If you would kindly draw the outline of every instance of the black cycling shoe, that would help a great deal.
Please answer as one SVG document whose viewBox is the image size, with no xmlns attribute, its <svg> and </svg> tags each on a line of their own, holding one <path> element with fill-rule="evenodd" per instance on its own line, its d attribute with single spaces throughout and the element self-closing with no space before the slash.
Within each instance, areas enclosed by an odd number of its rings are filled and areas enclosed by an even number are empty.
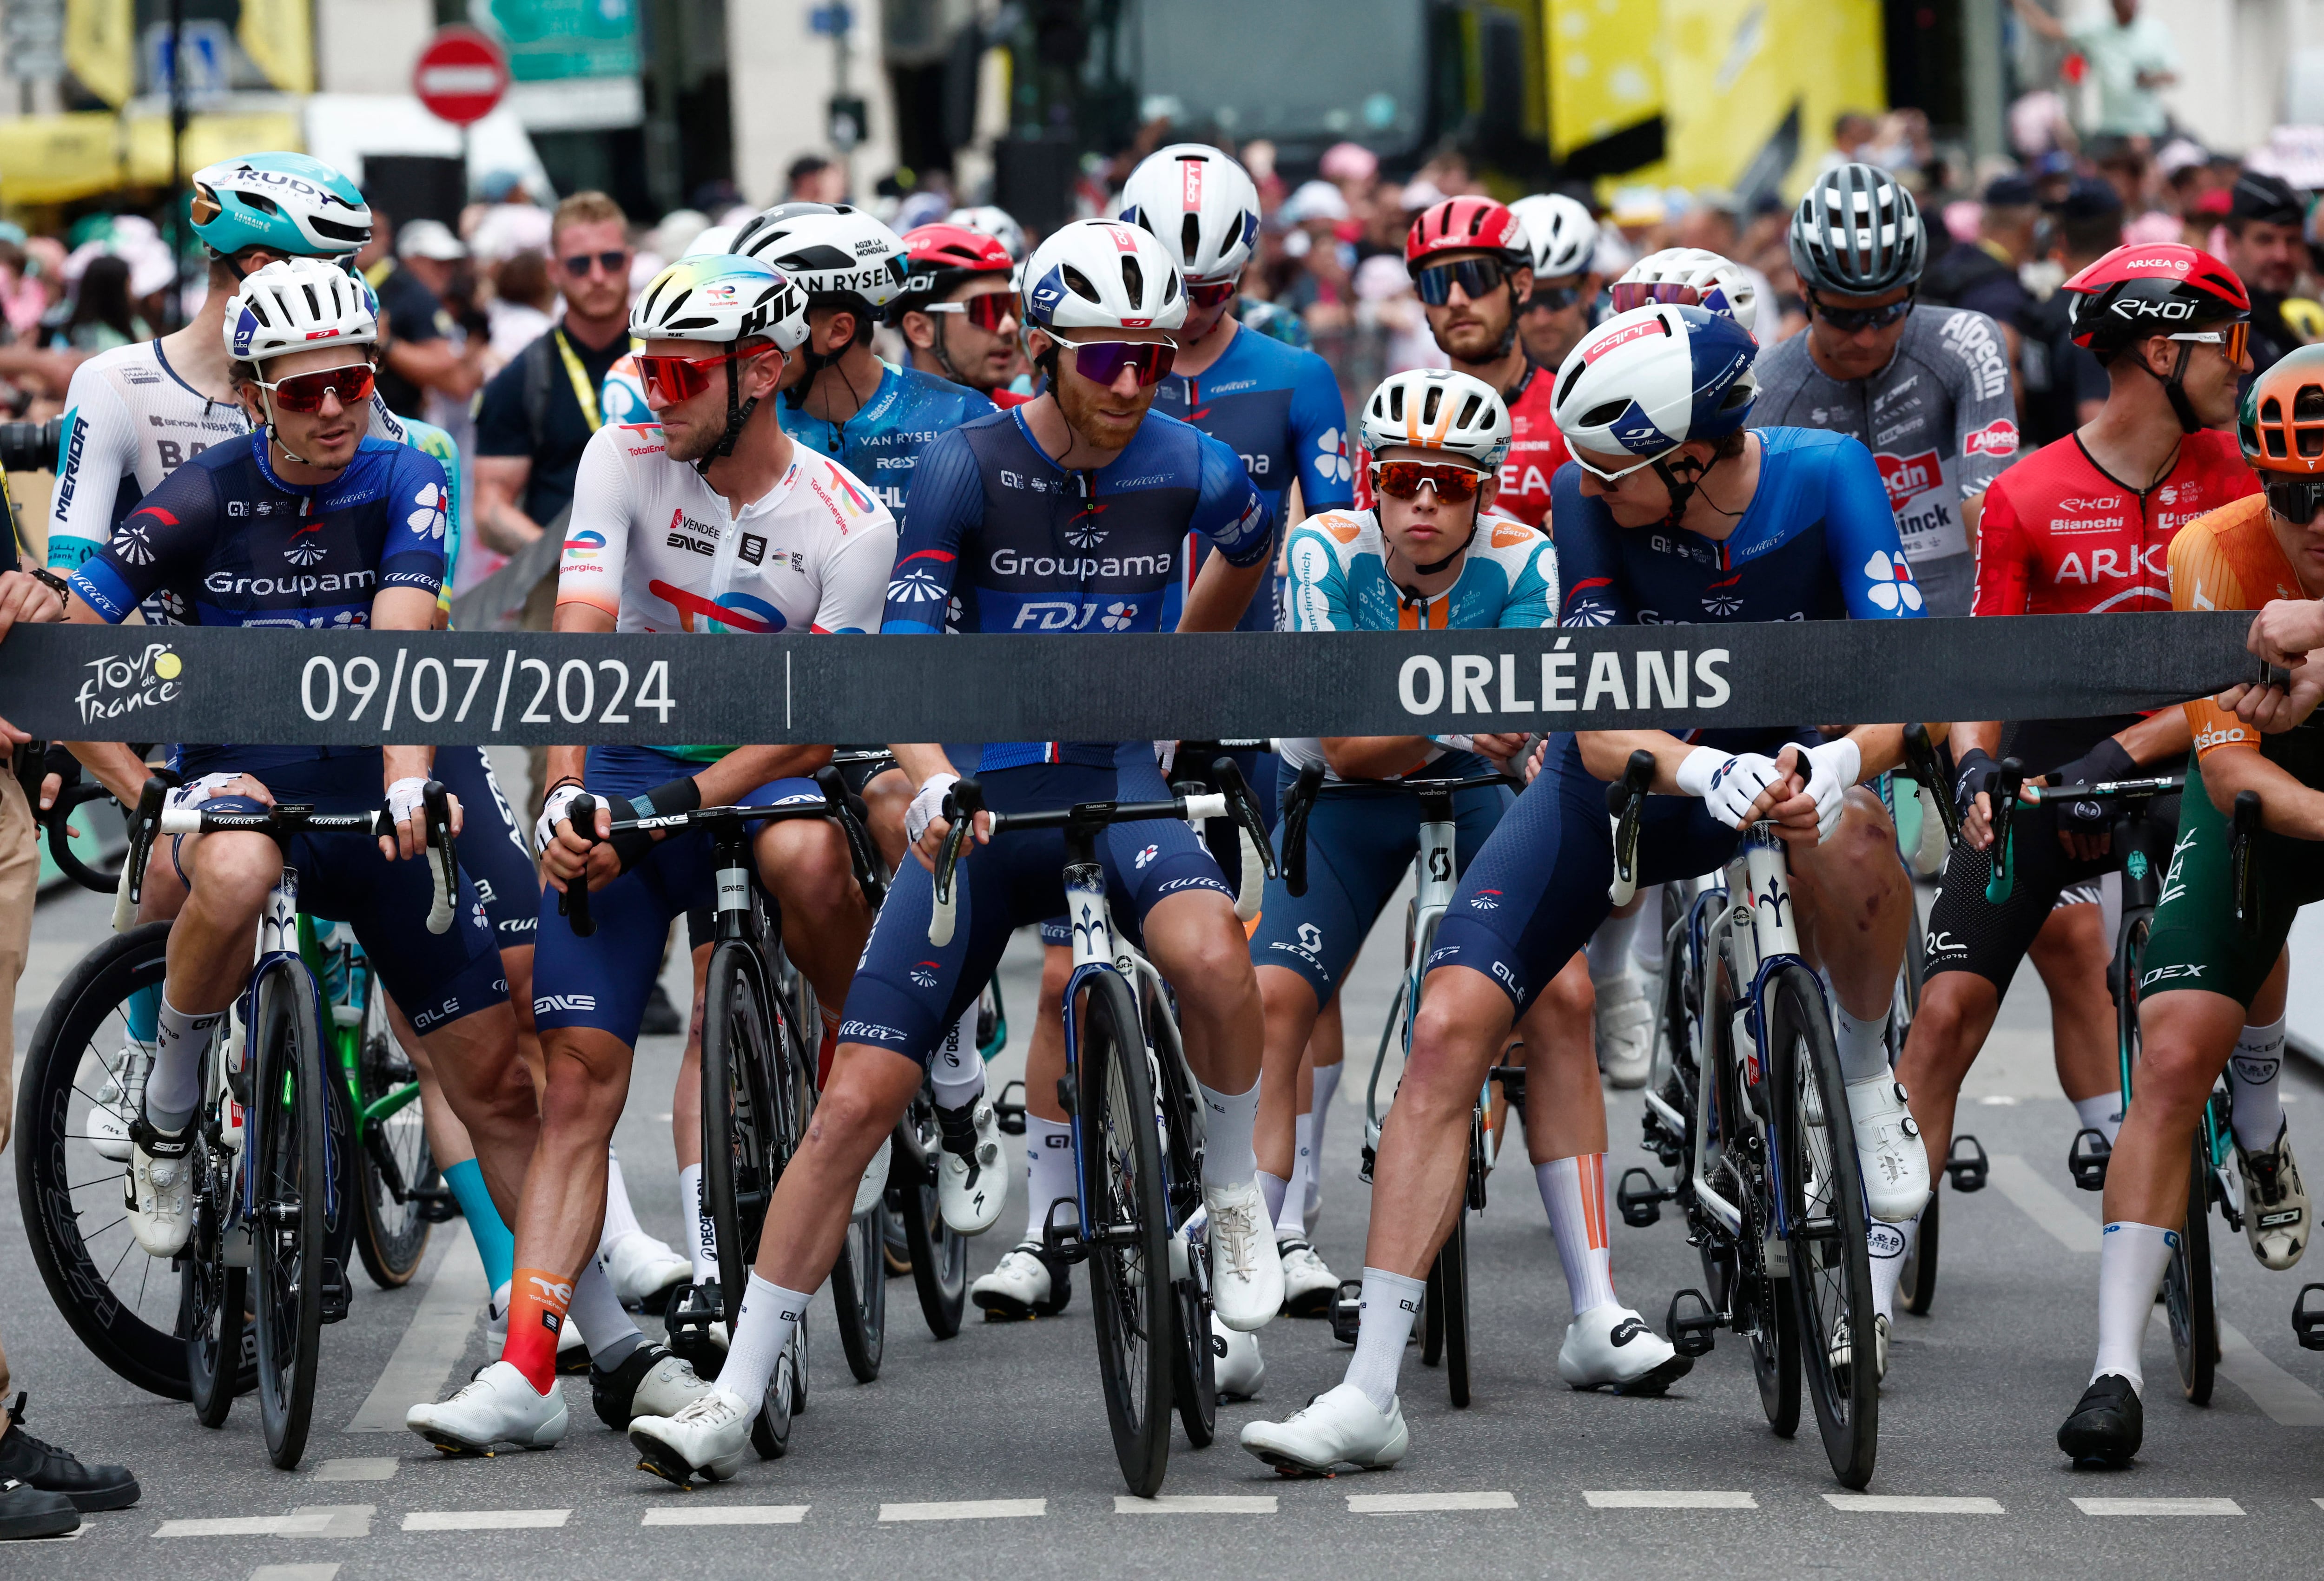
<svg viewBox="0 0 2324 1581">
<path fill-rule="evenodd" d="M 663 986 L 658 980 L 650 988 L 640 1025 L 640 1035 L 674 1035 L 686 1031 L 686 1025 Z"/>
<path fill-rule="evenodd" d="M 2128 1466 L 2143 1442 L 2143 1409 L 2137 1393 L 2127 1378 L 2110 1373 L 2093 1381 L 2057 1434 L 2058 1446 L 2080 1466 L 2116 1470 Z"/>
<path fill-rule="evenodd" d="M 79 1514 L 67 1495 L 40 1490 L 18 1480 L 0 1481 L 0 1541 L 63 1535 L 77 1530 L 81 1523 Z"/>
<path fill-rule="evenodd" d="M 688 1362 L 701 1379 L 715 1380 L 723 1364 L 727 1349 L 714 1335 L 713 1325 L 723 1320 L 723 1300 L 719 1281 L 712 1279 L 673 1288 L 664 1316 L 669 1352 Z"/>
<path fill-rule="evenodd" d="M 76 1457 L 30 1434 L 23 1428 L 26 1393 L 21 1391 L 5 1415 L 12 1427 L 0 1436 L 0 1480 L 14 1480 L 42 1492 L 65 1494 L 78 1512 L 115 1511 L 135 1505 L 142 1494 L 137 1479 L 125 1468 L 115 1465 L 84 1466 Z"/>
<path fill-rule="evenodd" d="M 642 1411 L 636 1397 L 656 1369 L 677 1359 L 667 1347 L 649 1341 L 638 1345 L 618 1366 L 609 1372 L 592 1365 L 590 1373 L 592 1407 L 602 1421 L 613 1431 L 625 1433 L 637 1414 L 669 1414 L 683 1408 L 683 1402 L 702 1391 L 683 1388 L 684 1374 L 673 1372 L 672 1378 L 658 1382 Z"/>
</svg>

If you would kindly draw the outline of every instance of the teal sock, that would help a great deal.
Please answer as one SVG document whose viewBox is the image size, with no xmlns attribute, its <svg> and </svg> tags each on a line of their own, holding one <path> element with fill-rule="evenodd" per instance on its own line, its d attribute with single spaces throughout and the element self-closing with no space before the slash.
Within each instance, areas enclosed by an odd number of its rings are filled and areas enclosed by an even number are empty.
<svg viewBox="0 0 2324 1581">
<path fill-rule="evenodd" d="M 441 1175 L 460 1206 L 483 1261 L 488 1288 L 497 1290 L 513 1278 L 514 1236 L 503 1223 L 491 1198 L 476 1160 L 471 1158 L 445 1168 Z"/>
<path fill-rule="evenodd" d="M 150 1045 L 156 1041 L 159 1011 L 161 1000 L 161 988 L 158 985 L 134 992 L 127 1002 L 127 1022 L 129 1036 Z"/>
</svg>

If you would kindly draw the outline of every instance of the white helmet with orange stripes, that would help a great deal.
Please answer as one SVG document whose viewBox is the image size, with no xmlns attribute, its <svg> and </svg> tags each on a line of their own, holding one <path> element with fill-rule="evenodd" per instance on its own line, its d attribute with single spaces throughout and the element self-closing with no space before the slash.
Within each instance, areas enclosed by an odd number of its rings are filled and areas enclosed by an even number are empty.
<svg viewBox="0 0 2324 1581">
<path fill-rule="evenodd" d="M 1364 405 L 1361 429 L 1362 444 L 1375 455 L 1394 446 L 1439 450 L 1471 462 L 1489 472 L 1498 470 L 1508 453 L 1512 433 L 1511 417 L 1499 395 L 1481 380 L 1446 368 L 1411 369 L 1390 376 L 1376 389 Z"/>
</svg>

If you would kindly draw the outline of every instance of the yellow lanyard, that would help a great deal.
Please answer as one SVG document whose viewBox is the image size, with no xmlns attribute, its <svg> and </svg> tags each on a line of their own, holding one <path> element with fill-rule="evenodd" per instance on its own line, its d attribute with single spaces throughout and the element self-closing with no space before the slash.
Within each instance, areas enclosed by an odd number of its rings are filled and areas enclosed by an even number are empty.
<svg viewBox="0 0 2324 1581">
<path fill-rule="evenodd" d="M 603 425 L 595 388 L 591 383 L 584 367 L 560 326 L 552 331 L 578 404 L 588 428 L 593 435 Z M 636 352 L 642 344 L 634 337 L 627 337 L 627 350 Z"/>
</svg>

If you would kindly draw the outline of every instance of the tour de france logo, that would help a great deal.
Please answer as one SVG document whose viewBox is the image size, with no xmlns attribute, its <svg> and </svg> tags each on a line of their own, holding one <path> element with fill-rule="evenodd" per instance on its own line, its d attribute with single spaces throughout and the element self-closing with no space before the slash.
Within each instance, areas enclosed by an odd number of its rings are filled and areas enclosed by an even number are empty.
<svg viewBox="0 0 2324 1581">
<path fill-rule="evenodd" d="M 169 643 L 155 642 L 130 655 L 110 655 L 87 663 L 85 676 L 75 699 L 83 723 L 120 718 L 138 711 L 181 700 L 185 685 L 183 659 Z"/>
</svg>

